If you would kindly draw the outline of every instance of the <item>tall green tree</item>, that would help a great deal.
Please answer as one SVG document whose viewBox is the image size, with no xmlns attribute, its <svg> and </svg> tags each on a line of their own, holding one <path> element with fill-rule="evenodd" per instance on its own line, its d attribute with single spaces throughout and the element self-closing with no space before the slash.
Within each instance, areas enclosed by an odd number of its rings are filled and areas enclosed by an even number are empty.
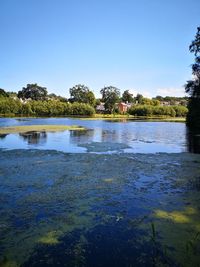
<svg viewBox="0 0 200 267">
<path fill-rule="evenodd" d="M 115 106 L 115 105 L 119 100 L 120 94 L 120 90 L 118 88 L 111 86 L 107 86 L 109 87 L 105 87 L 100 90 L 100 92 L 102 95 L 102 99 L 104 103 L 105 109 L 107 112 L 112 113 L 113 113 Z"/>
<path fill-rule="evenodd" d="M 18 98 L 26 99 L 39 100 L 45 100 L 47 95 L 47 89 L 44 87 L 40 87 L 42 86 L 37 85 L 37 83 L 33 84 L 27 84 L 27 86 L 22 88 L 22 90 L 18 92 Z"/>
<path fill-rule="evenodd" d="M 142 104 L 143 99 L 143 95 L 141 94 L 137 94 L 135 98 L 135 102 L 136 100 L 138 104 Z"/>
<path fill-rule="evenodd" d="M 189 47 L 190 52 L 195 54 L 195 62 L 192 66 L 192 69 L 193 79 L 188 81 L 185 87 L 186 92 L 190 94 L 190 98 L 189 100 L 188 107 L 189 111 L 187 117 L 187 124 L 192 128 L 194 128 L 200 130 L 200 27 L 197 27 L 197 32 L 194 39 Z"/>
<path fill-rule="evenodd" d="M 0 97 L 9 97 L 8 93 L 3 89 L 0 88 Z"/>
<path fill-rule="evenodd" d="M 95 97 L 93 93 L 88 87 L 84 85 L 79 84 L 69 89 L 70 93 L 70 97 L 69 101 L 73 103 L 74 102 L 90 104 L 92 106 L 96 105 L 95 104 Z"/>
<path fill-rule="evenodd" d="M 134 101 L 133 94 L 130 93 L 129 90 L 125 90 L 122 95 L 122 101 L 125 102 L 132 103 Z"/>
</svg>

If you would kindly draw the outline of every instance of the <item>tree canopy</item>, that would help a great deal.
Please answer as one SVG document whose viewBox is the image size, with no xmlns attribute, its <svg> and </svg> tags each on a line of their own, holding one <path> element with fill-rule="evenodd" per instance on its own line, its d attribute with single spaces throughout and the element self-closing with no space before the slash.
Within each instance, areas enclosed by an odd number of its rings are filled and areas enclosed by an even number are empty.
<svg viewBox="0 0 200 267">
<path fill-rule="evenodd" d="M 0 97 L 9 97 L 8 93 L 3 89 L 0 88 Z"/>
<path fill-rule="evenodd" d="M 200 27 L 197 27 L 197 32 L 194 39 L 189 47 L 190 52 L 195 54 L 195 62 L 196 63 L 192 64 L 192 69 L 193 79 L 186 82 L 185 88 L 186 92 L 190 94 L 190 98 L 188 106 L 189 112 L 188 111 L 187 121 L 188 125 L 192 127 L 192 128 L 196 128 L 200 129 Z"/>
<path fill-rule="evenodd" d="M 44 87 L 40 87 L 42 86 L 37 85 L 37 83 L 33 84 L 27 84 L 27 86 L 22 88 L 22 90 L 18 92 L 18 97 L 24 99 L 40 100 L 44 100 L 46 98 L 47 94 L 47 89 Z"/>
<path fill-rule="evenodd" d="M 69 89 L 70 93 L 70 97 L 69 101 L 73 103 L 73 102 L 84 103 L 91 104 L 89 105 L 94 106 L 95 104 L 95 97 L 93 93 L 88 87 L 84 85 L 79 84 Z"/>
<path fill-rule="evenodd" d="M 141 94 L 137 94 L 135 98 L 135 100 L 139 103 L 137 104 L 142 104 L 143 99 L 143 95 Z"/>
<path fill-rule="evenodd" d="M 134 101 L 133 94 L 130 93 L 129 90 L 125 90 L 122 95 L 122 101 L 125 102 L 132 103 Z"/>
<path fill-rule="evenodd" d="M 110 113 L 112 113 L 115 107 L 116 102 L 119 100 L 120 94 L 120 90 L 118 88 L 111 86 L 107 86 L 109 87 L 105 87 L 100 90 L 100 92 L 102 95 L 102 99 L 104 103 L 105 107 L 105 110 Z"/>
</svg>

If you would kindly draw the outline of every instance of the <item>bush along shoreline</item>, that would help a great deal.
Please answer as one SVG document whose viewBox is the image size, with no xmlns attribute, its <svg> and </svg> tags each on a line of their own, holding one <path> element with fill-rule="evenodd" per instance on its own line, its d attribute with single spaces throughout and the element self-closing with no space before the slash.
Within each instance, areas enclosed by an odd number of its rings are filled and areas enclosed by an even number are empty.
<svg viewBox="0 0 200 267">
<path fill-rule="evenodd" d="M 59 101 L 52 100 L 44 101 L 40 100 L 38 101 L 32 100 L 25 103 L 23 103 L 19 100 L 17 99 L 5 98 L 1 98 L 0 101 L 0 115 L 27 116 L 71 116 L 75 115 L 86 116 L 91 116 L 95 114 L 95 109 L 91 106 L 89 104 L 81 103 L 67 103 Z"/>
<path fill-rule="evenodd" d="M 130 108 L 128 112 L 129 112 L 130 115 L 137 116 L 148 116 L 146 117 L 154 116 L 158 116 L 177 117 L 186 117 L 188 111 L 187 107 L 181 106 L 161 106 L 143 105 L 135 105 Z"/>
<path fill-rule="evenodd" d="M 1 116 L 28 116 L 32 117 L 36 116 L 40 117 L 65 116 L 77 116 L 94 117 L 96 113 L 95 108 L 88 104 L 75 102 L 74 103 L 64 102 L 56 100 L 31 100 L 23 103 L 19 99 L 7 98 L 0 98 L 0 112 Z M 133 105 L 126 114 L 123 114 L 123 116 L 127 116 L 131 115 L 135 117 L 167 117 L 171 118 L 178 117 L 186 117 L 188 112 L 187 107 L 183 106 L 165 106 L 157 105 L 159 106 L 147 105 Z M 106 114 L 97 114 L 103 117 Z M 115 113 L 116 115 L 120 113 Z M 112 114 L 109 115 L 112 116 Z"/>
</svg>

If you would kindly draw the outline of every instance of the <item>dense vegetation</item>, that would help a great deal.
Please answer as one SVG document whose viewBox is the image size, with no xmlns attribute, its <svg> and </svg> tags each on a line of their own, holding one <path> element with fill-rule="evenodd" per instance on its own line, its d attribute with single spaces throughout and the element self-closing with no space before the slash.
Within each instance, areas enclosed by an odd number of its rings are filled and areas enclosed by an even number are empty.
<svg viewBox="0 0 200 267">
<path fill-rule="evenodd" d="M 59 101 L 53 100 L 43 101 L 39 100 L 37 101 L 33 100 L 29 101 L 26 103 L 22 103 L 20 100 L 16 99 L 17 100 L 10 98 L 0 98 L 0 114 L 26 115 L 33 116 L 59 116 L 64 115 L 62 116 L 73 115 L 83 115 L 90 116 L 94 114 L 95 112 L 94 108 L 87 104 L 81 103 L 67 103 Z"/>
<path fill-rule="evenodd" d="M 192 66 L 192 68 L 193 80 L 188 81 L 185 87 L 187 93 L 191 94 L 190 95 L 188 106 L 189 111 L 187 117 L 187 124 L 192 128 L 200 130 L 200 27 L 198 27 L 195 39 L 191 44 L 189 48 L 190 52 L 195 54 L 195 62 Z"/>
<path fill-rule="evenodd" d="M 87 86 L 79 84 L 69 89 L 70 94 L 70 98 L 68 99 L 64 97 L 53 94 L 48 94 L 47 88 L 41 87 L 36 83 L 34 84 L 29 84 L 20 91 L 18 93 L 10 92 L 0 89 L 0 114 L 5 115 L 40 116 L 68 116 L 73 115 L 92 116 L 95 112 L 95 107 L 103 104 L 104 110 L 101 112 L 110 114 L 115 113 L 120 113 L 118 103 L 122 101 L 133 106 L 128 111 L 129 114 L 136 116 L 159 116 L 182 117 L 186 116 L 187 112 L 185 105 L 186 98 L 181 98 L 169 97 L 165 98 L 158 96 L 152 99 L 146 98 L 139 94 L 134 97 L 128 90 L 125 90 L 120 99 L 120 91 L 118 88 L 111 86 L 105 87 L 99 91 L 103 97 L 100 99 L 96 99 L 94 94 Z M 161 101 L 167 102 L 170 106 L 165 106 Z M 176 105 L 178 99 L 179 105 Z"/>
<path fill-rule="evenodd" d="M 185 117 L 187 113 L 188 109 L 186 107 L 182 106 L 161 106 L 143 105 L 135 105 L 130 108 L 129 111 L 130 114 L 136 116 L 160 116 L 179 117 Z"/>
</svg>

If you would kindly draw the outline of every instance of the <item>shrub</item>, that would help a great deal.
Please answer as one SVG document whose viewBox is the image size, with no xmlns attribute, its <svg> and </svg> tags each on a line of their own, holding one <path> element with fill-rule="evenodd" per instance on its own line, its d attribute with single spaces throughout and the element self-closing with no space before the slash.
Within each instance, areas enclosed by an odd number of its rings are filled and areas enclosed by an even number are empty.
<svg viewBox="0 0 200 267">
<path fill-rule="evenodd" d="M 184 106 L 173 106 L 173 110 L 174 109 L 176 113 L 176 117 L 185 117 L 186 116 L 188 112 L 188 108 Z"/>
<path fill-rule="evenodd" d="M 152 106 L 150 105 L 135 105 L 137 106 L 133 106 L 129 109 L 128 113 L 129 111 L 129 114 L 137 116 L 151 116 L 152 114 Z"/>
<path fill-rule="evenodd" d="M 63 102 L 56 100 L 43 101 L 39 100 L 40 101 L 33 100 L 26 103 L 22 103 L 18 100 L 20 99 L 4 98 L 0 98 L 0 114 L 31 115 L 42 116 L 46 116 L 77 115 L 90 116 L 94 114 L 95 112 L 94 108 L 89 105 L 90 104 L 78 103 L 72 103 L 74 104 Z"/>
<path fill-rule="evenodd" d="M 182 109 L 177 108 L 177 114 L 176 111 L 173 107 L 169 106 L 161 106 L 143 105 L 135 105 L 137 106 L 133 106 L 128 110 L 129 114 L 137 116 L 168 116 L 172 117 L 179 116 L 180 112 L 182 114 L 184 114 L 180 116 L 185 116 L 186 114 L 185 115 L 186 110 L 181 108 Z M 179 110 L 179 114 L 178 112 Z"/>
</svg>

